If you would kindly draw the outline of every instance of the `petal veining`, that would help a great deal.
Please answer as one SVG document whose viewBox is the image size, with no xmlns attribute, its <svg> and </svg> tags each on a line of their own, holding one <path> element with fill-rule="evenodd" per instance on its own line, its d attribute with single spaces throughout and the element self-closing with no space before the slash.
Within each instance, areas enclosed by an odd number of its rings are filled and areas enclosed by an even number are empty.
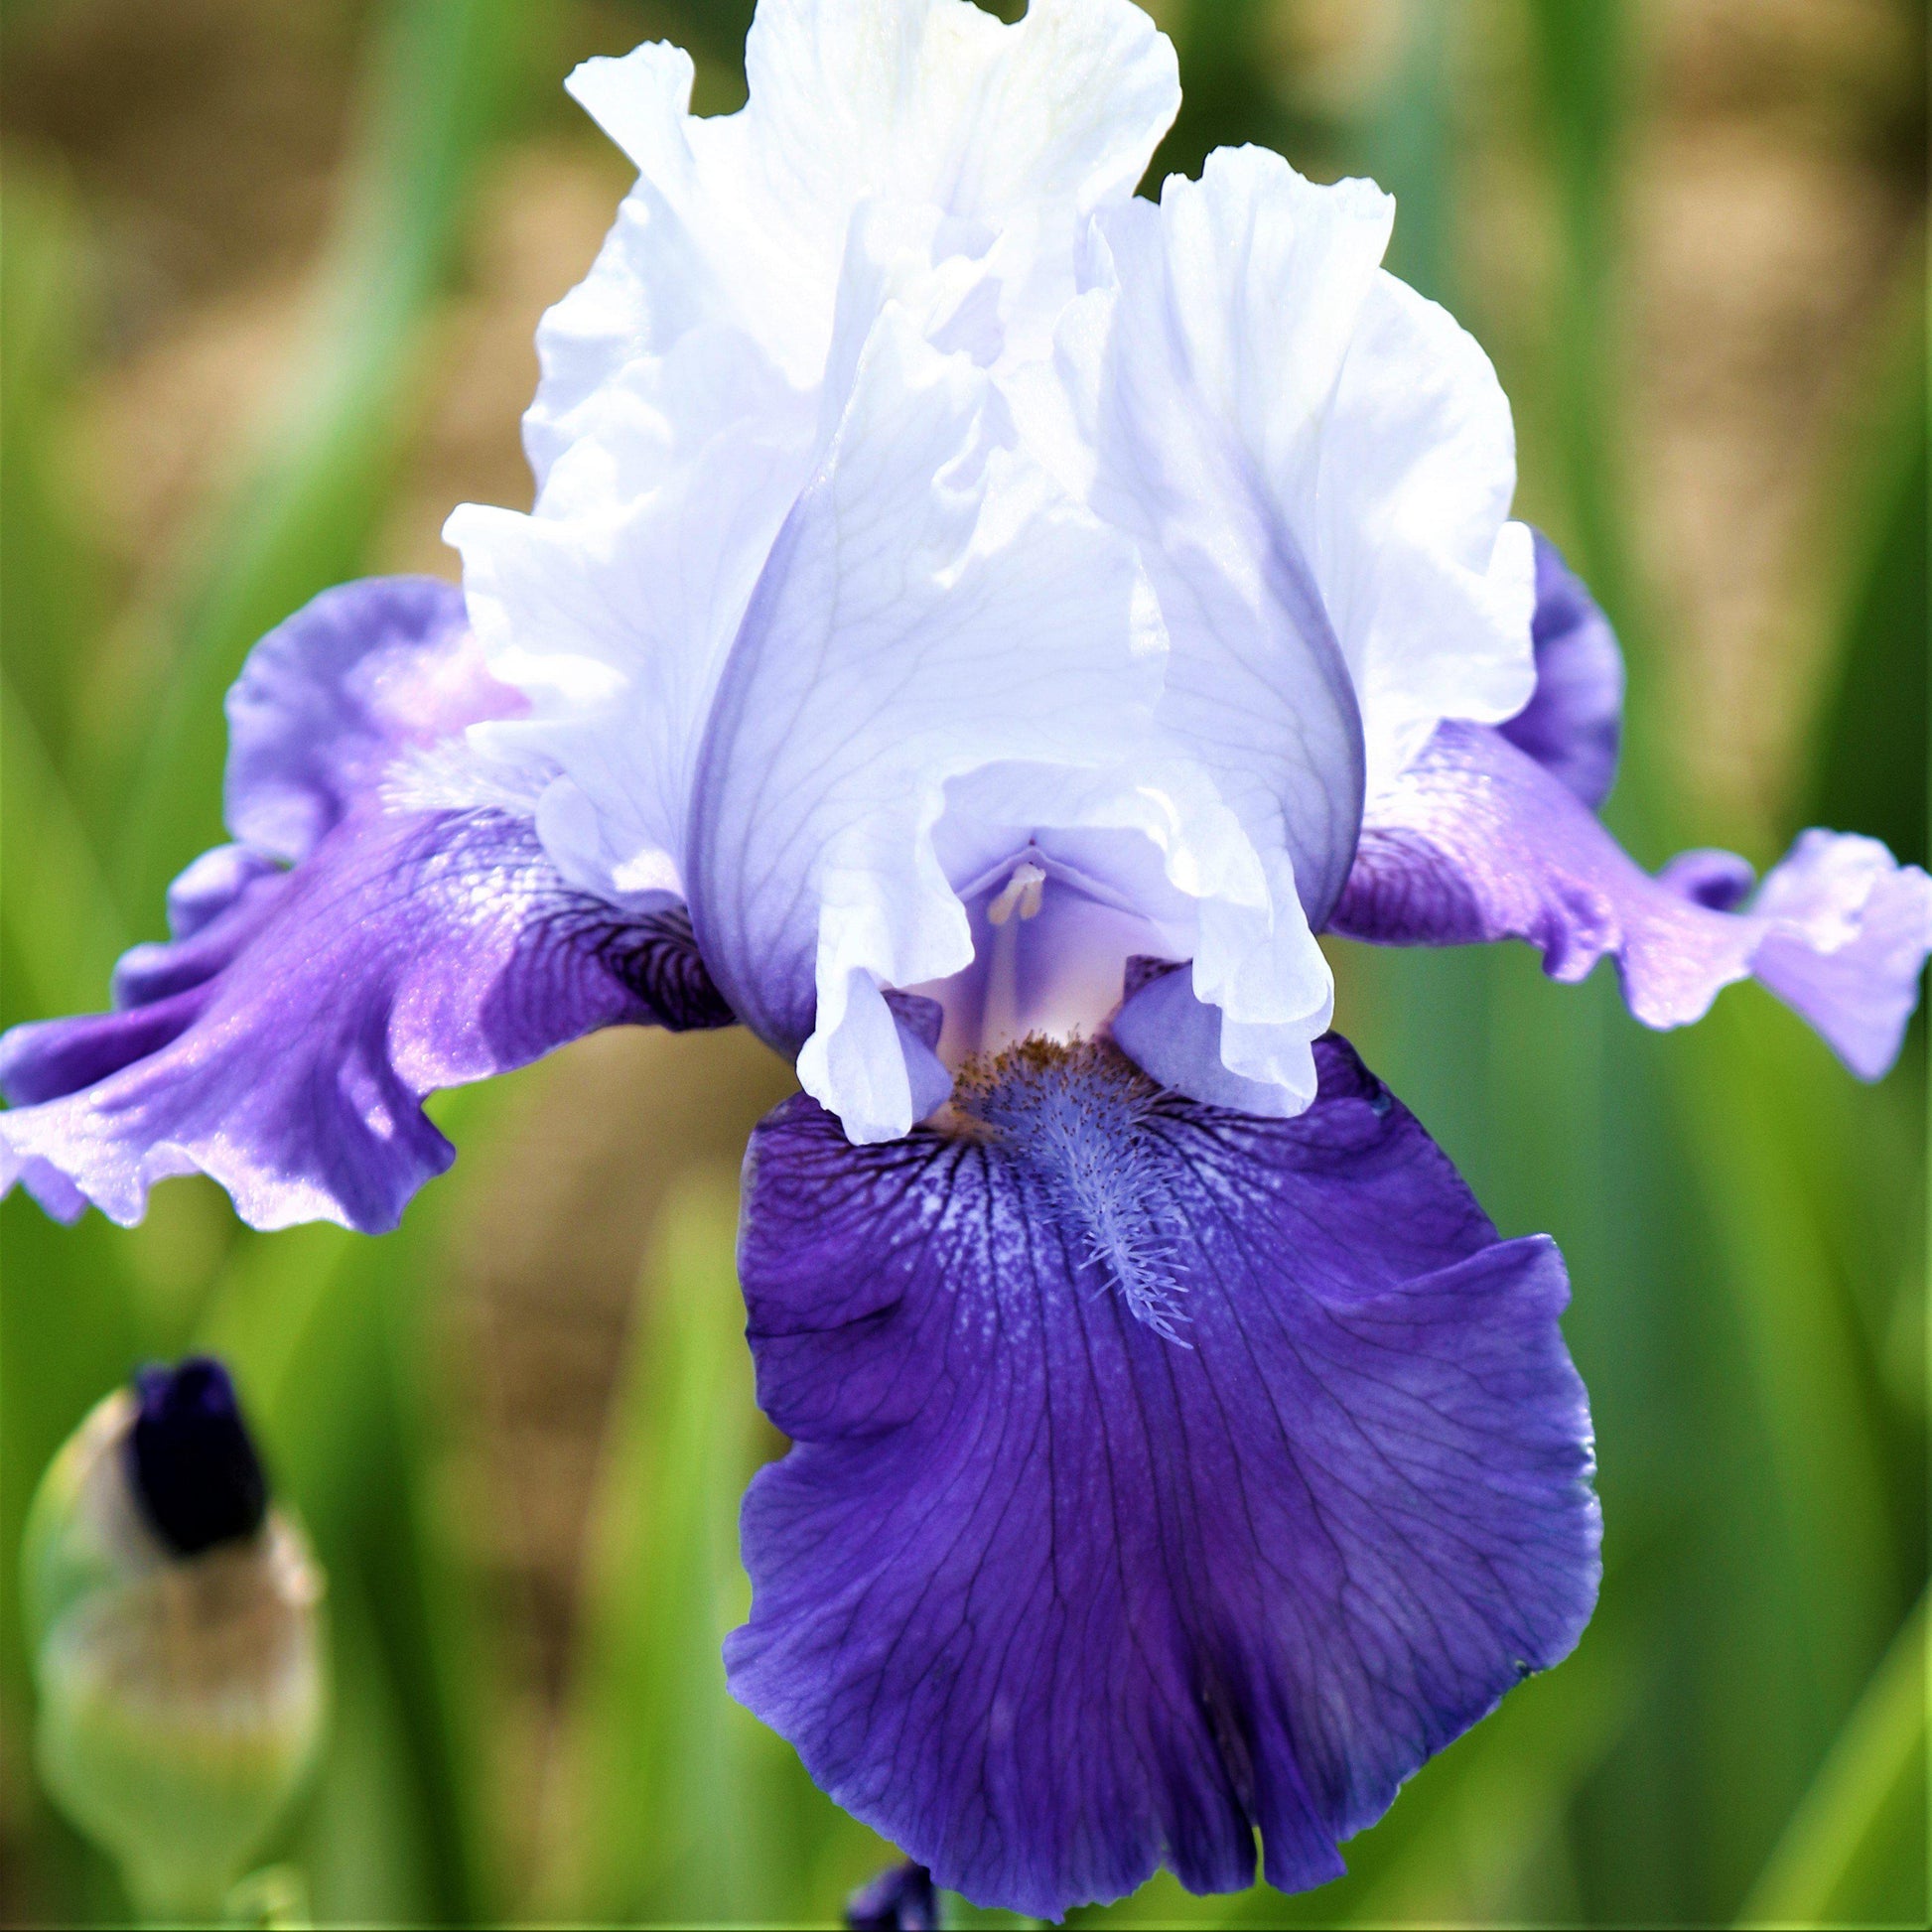
<svg viewBox="0 0 1932 1932">
<path fill-rule="evenodd" d="M 0 1116 L 0 1187 L 22 1178 L 53 1212 L 72 1212 L 89 1200 L 123 1224 L 139 1220 L 153 1181 L 199 1170 L 219 1181 L 249 1224 L 265 1228 L 324 1218 L 371 1232 L 392 1227 L 415 1188 L 448 1167 L 455 1152 L 421 1110 L 426 1094 L 521 1065 L 591 1029 L 619 1023 L 717 1026 L 733 1018 L 706 978 L 677 909 L 633 919 L 563 886 L 525 822 L 500 813 L 391 814 L 366 804 L 331 832 L 300 867 L 262 882 L 182 948 L 167 975 L 149 958 L 145 1002 L 114 1013 L 17 1027 L 0 1040 L 0 1089 L 19 1104 Z"/>
<path fill-rule="evenodd" d="M 1587 1413 L 1556 1322 L 1567 1294 L 1561 1260 L 1547 1240 L 1500 1241 L 1439 1152 L 1342 1043 L 1320 1045 L 1321 1099 L 1295 1121 L 1260 1121 L 1147 1093 L 1131 1106 L 1065 1093 L 1085 1181 L 1040 1141 L 1066 1125 L 1043 1095 L 990 1102 L 1002 1132 L 854 1149 L 808 1097 L 781 1106 L 754 1136 L 740 1257 L 761 1404 L 795 1447 L 755 1480 L 743 1517 L 754 1612 L 726 1648 L 734 1692 L 792 1741 L 829 1794 L 974 1900 L 1048 1916 L 1132 1889 L 1164 1859 L 1197 1891 L 1250 1884 L 1258 1825 L 1269 1881 L 1294 1890 L 1339 1874 L 1337 1843 L 1381 1815 L 1402 1779 L 1530 1672 L 1564 1656 L 1590 1612 L 1598 1573 Z M 1142 1242 L 1179 1314 L 1171 1338 L 1134 1307 L 1095 1228 L 1124 1176 L 1153 1223 Z"/>
</svg>

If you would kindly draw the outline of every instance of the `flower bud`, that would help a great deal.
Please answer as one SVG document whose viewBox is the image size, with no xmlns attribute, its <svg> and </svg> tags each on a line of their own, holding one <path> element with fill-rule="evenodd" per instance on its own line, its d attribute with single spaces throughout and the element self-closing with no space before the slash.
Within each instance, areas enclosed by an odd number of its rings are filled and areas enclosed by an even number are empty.
<svg viewBox="0 0 1932 1932">
<path fill-rule="evenodd" d="M 30 1514 L 22 1569 L 40 1699 L 36 1754 L 44 1785 L 69 1820 L 119 1860 L 135 1900 L 150 1912 L 187 1916 L 210 1913 L 290 1800 L 316 1753 L 326 1694 L 317 1609 L 323 1582 L 297 1526 L 269 1502 L 266 1483 L 225 1370 L 209 1358 L 191 1358 L 172 1371 L 152 1366 L 95 1408 L 51 1463 Z"/>
<path fill-rule="evenodd" d="M 848 1899 L 845 1916 L 849 1932 L 935 1932 L 940 1923 L 938 1895 L 927 1867 L 909 1861 L 886 1869 Z"/>
</svg>

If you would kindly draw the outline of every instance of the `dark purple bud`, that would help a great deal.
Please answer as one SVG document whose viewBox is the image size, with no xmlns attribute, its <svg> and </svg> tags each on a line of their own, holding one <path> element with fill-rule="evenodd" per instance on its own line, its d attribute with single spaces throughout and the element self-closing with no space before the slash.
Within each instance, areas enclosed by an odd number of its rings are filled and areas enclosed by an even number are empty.
<svg viewBox="0 0 1932 1932">
<path fill-rule="evenodd" d="M 189 1357 L 172 1370 L 157 1364 L 140 1369 L 133 1383 L 140 1406 L 127 1447 L 129 1473 L 152 1527 L 176 1555 L 189 1558 L 222 1543 L 249 1537 L 261 1527 L 267 1508 L 267 1485 L 225 1367 L 210 1357 Z"/>
<path fill-rule="evenodd" d="M 846 1924 L 854 1932 L 935 1932 L 940 1924 L 937 1893 L 927 1867 L 916 1863 L 909 1862 L 888 1868 L 852 1895 L 846 1906 Z"/>
</svg>

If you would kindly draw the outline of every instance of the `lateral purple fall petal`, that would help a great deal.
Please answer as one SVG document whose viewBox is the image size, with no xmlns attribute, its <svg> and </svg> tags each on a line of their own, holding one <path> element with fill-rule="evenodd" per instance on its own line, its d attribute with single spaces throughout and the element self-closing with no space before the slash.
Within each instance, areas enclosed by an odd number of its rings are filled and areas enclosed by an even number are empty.
<svg viewBox="0 0 1932 1932">
<path fill-rule="evenodd" d="M 224 817 L 233 835 L 247 848 L 297 862 L 382 782 L 400 754 L 455 737 L 474 721 L 515 714 L 525 704 L 520 694 L 490 679 L 481 652 L 471 643 L 463 592 L 444 580 L 407 576 L 356 581 L 325 591 L 257 642 L 225 701 L 230 743 L 224 782 Z"/>
<path fill-rule="evenodd" d="M 1068 1091 L 1100 1138 L 1078 1160 L 1109 1162 L 1150 1233 L 1140 1260 L 1164 1272 L 1173 1341 L 1124 1292 L 1040 1152 L 1010 1132 L 979 1140 L 932 1134 L 857 1149 L 809 1098 L 787 1101 L 757 1131 L 750 1155 L 741 1262 L 761 1404 L 795 1448 L 754 1482 L 743 1517 L 754 1611 L 725 1652 L 734 1693 L 792 1741 L 827 1793 L 976 1901 L 1049 1915 L 1133 1888 L 1165 1859 L 1197 1891 L 1250 1884 L 1259 1825 L 1267 1877 L 1290 1890 L 1338 1875 L 1337 1842 L 1379 1818 L 1405 1776 L 1492 1707 L 1521 1676 L 1568 1653 L 1591 1610 L 1599 1574 L 1587 1401 L 1557 1327 L 1568 1283 L 1548 1240 L 1501 1241 L 1444 1157 L 1342 1041 L 1319 1042 L 1320 1098 L 1296 1120 L 1252 1119 L 1161 1094 L 1114 1057 L 1142 1098 L 1113 1116 L 1105 1097 Z"/>
<path fill-rule="evenodd" d="M 1724 986 L 1752 976 L 1814 1027 L 1856 1074 L 1878 1078 L 1896 1057 L 1932 938 L 1932 879 L 1915 867 L 1898 867 L 1877 840 L 1813 830 L 1805 833 L 1742 910 L 1731 912 L 1750 877 L 1744 862 L 1723 853 L 1687 854 L 1656 879 L 1644 873 L 1562 780 L 1492 730 L 1446 723 L 1396 785 L 1372 802 L 1333 929 L 1377 943 L 1443 945 L 1520 938 L 1540 947 L 1550 976 L 1581 981 L 1605 955 L 1615 959 L 1628 1007 L 1645 1024 L 1665 1029 L 1698 1020 Z"/>
<path fill-rule="evenodd" d="M 455 1157 L 420 1105 L 430 1092 L 523 1064 L 591 1029 L 616 1023 L 721 1026 L 732 1018 L 702 966 L 680 905 L 634 914 L 565 886 L 524 818 L 498 809 L 427 810 L 398 805 L 384 790 L 398 760 L 521 703 L 483 672 L 454 588 L 421 578 L 353 584 L 325 594 L 262 641 L 230 696 L 229 822 L 248 842 L 205 853 L 169 893 L 170 942 L 134 947 L 115 969 L 115 1012 L 20 1026 L 0 1039 L 0 1087 L 14 1106 L 0 1118 L 0 1191 L 20 1179 L 50 1211 L 69 1219 L 91 1201 L 122 1223 L 138 1220 L 154 1180 L 199 1170 L 225 1185 L 245 1221 L 267 1228 L 320 1217 L 374 1232 L 394 1225 L 411 1193 Z"/>
<path fill-rule="evenodd" d="M 1590 809 L 1599 807 L 1611 788 L 1619 756 L 1624 683 L 1622 655 L 1612 627 L 1580 578 L 1570 570 L 1549 538 L 1535 531 L 1536 603 L 1531 626 L 1537 683 L 1528 706 L 1496 729 L 1521 751 L 1546 768 Z"/>
<path fill-rule="evenodd" d="M 415 1188 L 450 1166 L 455 1151 L 421 1111 L 428 1093 L 519 1066 L 590 1030 L 614 1024 L 722 1025 L 731 1020 L 701 971 L 681 911 L 631 921 L 562 886 L 524 821 L 494 812 L 391 815 L 368 809 L 349 818 L 258 900 L 235 908 L 232 956 L 200 982 L 128 1011 L 17 1028 L 0 1042 L 0 1086 L 29 1104 L 0 1115 L 0 1182 L 19 1177 L 56 1213 L 77 1209 L 72 1194 L 39 1184 L 48 1167 L 118 1222 L 138 1221 L 153 1181 L 200 1170 L 223 1184 L 245 1222 L 264 1228 L 323 1218 L 374 1233 L 393 1226 Z"/>
</svg>

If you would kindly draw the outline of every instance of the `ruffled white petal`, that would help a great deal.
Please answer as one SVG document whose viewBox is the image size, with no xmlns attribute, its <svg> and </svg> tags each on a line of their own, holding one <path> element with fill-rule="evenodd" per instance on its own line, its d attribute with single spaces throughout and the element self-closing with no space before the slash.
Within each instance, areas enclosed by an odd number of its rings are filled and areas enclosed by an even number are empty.
<svg viewBox="0 0 1932 1932">
<path fill-rule="evenodd" d="M 927 1102 L 939 1062 L 899 995 L 919 988 L 951 1041 L 1092 1006 L 1135 952 L 1186 964 L 1120 1014 L 1123 1038 L 1173 1007 L 1145 1062 L 1185 1090 L 1278 1114 L 1306 1105 L 1333 990 L 1313 935 L 1347 877 L 1365 793 L 1440 717 L 1501 718 L 1529 695 L 1530 546 L 1506 518 L 1512 468 L 1508 415 L 1485 359 L 1451 322 L 1380 274 L 1391 204 L 1366 183 L 1319 190 L 1259 151 L 1215 155 L 1201 183 L 1171 182 L 1158 209 L 1130 193 L 1177 103 L 1173 49 L 1127 0 L 1037 0 L 1014 27 L 961 0 L 762 0 L 748 52 L 749 105 L 724 120 L 689 116 L 690 63 L 661 46 L 580 69 L 571 87 L 637 164 L 640 177 L 590 278 L 546 318 L 526 440 L 542 485 L 532 517 L 466 508 L 450 524 L 490 671 L 529 699 L 528 716 L 486 728 L 493 752 L 550 773 L 536 824 L 565 877 L 614 898 L 687 895 L 709 962 L 741 1015 L 799 1058 L 801 1079 L 862 1140 L 902 1132 Z M 1019 867 L 1033 880 L 1024 934 L 1000 923 Z"/>
<path fill-rule="evenodd" d="M 1253 149 L 1214 156 L 1202 183 L 1170 180 L 1159 208 L 1140 202 L 1102 216 L 1090 271 L 1107 297 L 1062 333 L 1062 357 L 1092 457 L 1089 498 L 1100 515 L 1135 536 L 1156 587 L 1174 649 L 1163 719 L 1209 769 L 1260 849 L 1288 855 L 1306 907 L 1318 921 L 1341 890 L 1361 812 L 1360 731 L 1347 671 L 1309 561 L 1304 503 L 1311 497 L 1322 424 L 1361 298 L 1387 239 L 1391 204 L 1365 183 L 1325 192 L 1301 181 L 1278 158 Z"/>
<path fill-rule="evenodd" d="M 1005 293 L 1014 334 L 1044 334 L 1071 285 L 1074 249 L 1093 208 L 1129 195 L 1179 104 L 1173 47 L 1128 0 L 1036 0 L 1021 23 L 1006 27 L 966 0 L 762 0 L 746 50 L 750 99 L 741 114 L 709 120 L 689 117 L 690 61 L 660 44 L 583 65 L 569 87 L 638 167 L 640 177 L 589 279 L 547 315 L 537 338 L 544 379 L 525 421 L 525 444 L 539 479 L 585 425 L 590 398 L 633 355 L 662 353 L 681 332 L 713 322 L 749 332 L 794 383 L 814 383 L 825 363 L 850 217 L 867 199 L 897 199 L 1013 234 Z"/>
<path fill-rule="evenodd" d="M 701 321 L 727 322 L 731 310 L 687 217 L 694 162 L 684 137 L 694 68 L 687 53 L 666 44 L 645 44 L 619 61 L 595 61 L 579 69 L 568 84 L 608 128 L 616 120 L 630 137 L 613 133 L 640 167 L 640 180 L 625 200 L 587 279 L 546 312 L 535 335 L 541 380 L 523 419 L 523 445 L 540 488 L 561 452 L 596 418 L 600 389 L 636 355 L 659 354 Z"/>
<path fill-rule="evenodd" d="M 480 732 L 497 753 L 547 761 L 559 772 L 537 809 L 539 829 L 566 879 L 621 900 L 642 891 L 681 890 L 681 858 L 698 747 L 714 684 L 772 541 L 813 464 L 816 400 L 790 387 L 745 338 L 715 331 L 685 337 L 664 359 L 634 362 L 600 394 L 596 424 L 559 461 L 532 516 L 468 504 L 451 516 L 444 535 L 463 553 L 469 613 L 494 675 L 527 695 L 532 716 Z"/>
<path fill-rule="evenodd" d="M 1514 433 L 1509 406 L 1486 353 L 1447 312 L 1384 272 L 1371 281 L 1323 434 L 1308 548 L 1361 704 L 1370 794 L 1401 771 L 1444 718 L 1495 724 L 1525 707 L 1536 685 L 1530 627 L 1535 602 L 1534 542 L 1528 526 L 1508 519 L 1515 483 Z"/>
<path fill-rule="evenodd" d="M 768 1037 L 797 1045 L 800 1081 L 862 1142 L 903 1134 L 917 1117 L 884 990 L 940 980 L 968 965 L 974 952 L 967 914 L 933 845 L 951 781 L 1000 763 L 1006 814 L 1018 823 L 1051 825 L 1112 800 L 1125 817 L 1146 775 L 1164 653 L 1132 551 L 1064 497 L 1035 465 L 998 442 L 1001 415 L 990 379 L 963 351 L 936 350 L 899 305 L 889 305 L 869 336 L 825 461 L 780 535 L 721 680 L 704 746 L 687 877 L 700 946 L 736 1009 Z"/>
<path fill-rule="evenodd" d="M 1211 154 L 1199 183 L 1171 178 L 1157 210 L 1138 204 L 1104 212 L 1088 279 L 1102 295 L 1062 328 L 1063 367 L 1085 434 L 1070 441 L 1033 388 L 1028 419 L 1051 450 L 1086 452 L 1095 505 L 1142 539 L 1175 639 L 1175 722 L 1219 763 L 1262 837 L 1272 799 L 1282 800 L 1273 840 L 1293 852 L 1303 894 L 1319 919 L 1340 888 L 1360 804 L 1333 795 L 1336 700 L 1320 690 L 1337 650 L 1359 715 L 1368 789 L 1396 774 L 1444 716 L 1490 722 L 1517 712 L 1532 692 L 1533 554 L 1528 529 L 1507 520 L 1515 474 L 1509 406 L 1481 349 L 1446 313 L 1379 269 L 1395 206 L 1368 182 L 1313 186 L 1275 155 L 1252 148 Z"/>
<path fill-rule="evenodd" d="M 1041 253 L 1070 254 L 1079 225 L 1095 207 L 1130 195 L 1180 102 L 1173 49 L 1143 12 L 1121 0 L 1041 0 L 1010 27 L 965 0 L 765 0 L 747 45 L 747 75 L 757 110 L 756 154 L 765 184 L 791 207 L 812 211 L 836 261 L 846 212 L 860 200 L 879 195 L 936 206 L 948 213 L 1005 225 L 1028 213 L 1041 219 Z"/>
</svg>

